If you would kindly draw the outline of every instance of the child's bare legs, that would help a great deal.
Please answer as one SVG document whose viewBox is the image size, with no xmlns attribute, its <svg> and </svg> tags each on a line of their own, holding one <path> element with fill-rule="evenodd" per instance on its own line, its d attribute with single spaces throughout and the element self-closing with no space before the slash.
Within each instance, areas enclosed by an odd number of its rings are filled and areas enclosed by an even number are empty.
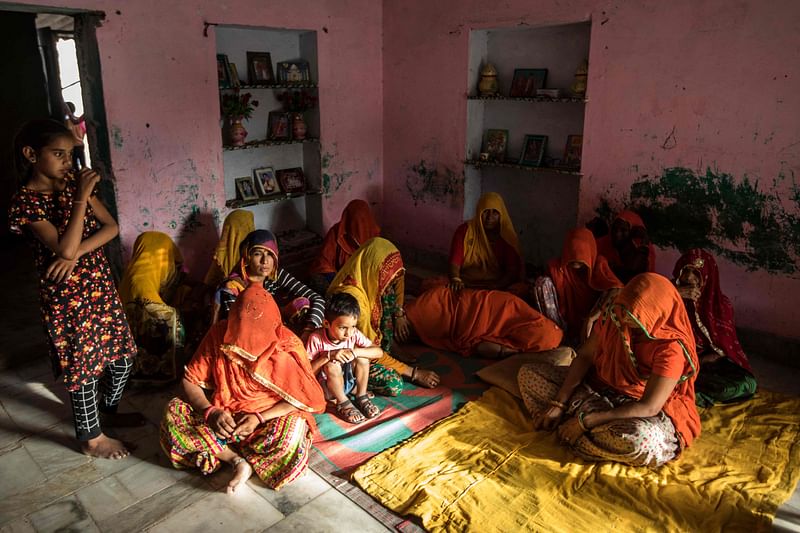
<svg viewBox="0 0 800 533">
<path fill-rule="evenodd" d="M 369 419 L 376 417 L 380 414 L 380 410 L 371 400 L 367 392 L 367 388 L 368 384 L 370 367 L 370 360 L 366 358 L 357 358 L 353 361 L 354 367 L 354 374 L 356 381 L 356 392 L 355 403 L 364 416 Z"/>
<path fill-rule="evenodd" d="M 327 378 L 327 386 L 330 393 L 335 397 L 337 402 L 336 409 L 338 414 L 346 421 L 353 424 L 361 423 L 366 419 L 361 412 L 354 406 L 347 396 L 344 390 L 344 373 L 342 364 L 335 362 L 325 364 L 324 368 Z M 360 359 L 356 358 L 353 363 L 356 367 L 356 379 L 359 384 L 358 371 L 358 366 L 354 363 Z"/>
<path fill-rule="evenodd" d="M 222 461 L 231 464 L 234 470 L 233 476 L 226 487 L 227 494 L 233 494 L 252 476 L 253 470 L 247 461 L 228 447 L 225 447 L 216 457 Z"/>
</svg>

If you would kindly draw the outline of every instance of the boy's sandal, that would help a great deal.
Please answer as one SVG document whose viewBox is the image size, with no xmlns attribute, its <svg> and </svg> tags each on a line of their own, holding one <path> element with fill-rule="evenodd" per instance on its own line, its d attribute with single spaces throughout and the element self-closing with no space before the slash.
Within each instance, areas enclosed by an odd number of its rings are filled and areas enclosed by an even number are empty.
<svg viewBox="0 0 800 533">
<path fill-rule="evenodd" d="M 353 424 L 357 424 L 365 421 L 366 419 L 359 409 L 354 406 L 352 402 L 349 400 L 345 402 L 337 404 L 336 409 L 337 413 L 347 422 Z"/>
<path fill-rule="evenodd" d="M 429 388 L 434 388 L 438 386 L 440 378 L 434 371 L 421 369 L 415 366 L 412 369 L 412 373 L 410 378 L 411 382 L 417 385 Z"/>
<path fill-rule="evenodd" d="M 355 397 L 355 403 L 367 419 L 371 419 L 376 417 L 380 415 L 380 408 L 372 402 L 367 394 Z"/>
</svg>

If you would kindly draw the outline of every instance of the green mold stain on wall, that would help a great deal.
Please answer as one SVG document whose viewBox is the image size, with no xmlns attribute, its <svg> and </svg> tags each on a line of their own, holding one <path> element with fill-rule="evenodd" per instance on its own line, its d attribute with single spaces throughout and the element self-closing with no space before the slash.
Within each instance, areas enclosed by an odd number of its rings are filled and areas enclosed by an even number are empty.
<svg viewBox="0 0 800 533">
<path fill-rule="evenodd" d="M 111 130 L 111 134 L 113 145 L 114 143 L 115 148 L 120 149 L 123 147 L 123 139 L 121 130 L 118 126 L 113 126 Z"/>
<path fill-rule="evenodd" d="M 455 199 L 463 192 L 464 178 L 463 173 L 458 173 L 445 166 L 440 172 L 437 164 L 422 160 L 411 165 L 406 177 L 406 187 L 415 205 L 429 198 L 437 202 L 445 202 L 448 198 Z"/>
<path fill-rule="evenodd" d="M 321 191 L 326 197 L 330 197 L 344 186 L 348 179 L 358 172 L 351 171 L 332 172 L 330 169 L 337 154 L 335 152 L 337 144 L 333 144 L 334 153 L 326 152 L 322 154 L 321 164 L 322 170 L 322 176 Z"/>
<path fill-rule="evenodd" d="M 651 240 L 660 247 L 671 247 L 684 251 L 690 248 L 699 247 L 726 258 L 752 271 L 757 270 L 790 274 L 800 271 L 800 191 L 793 177 L 780 175 L 772 181 L 772 187 L 767 191 L 761 187 L 759 181 L 748 178 L 735 179 L 729 174 L 707 170 L 704 175 L 682 167 L 666 168 L 660 176 L 641 178 L 631 185 L 629 199 L 623 202 L 625 206 L 639 213 L 646 223 Z M 597 210 L 599 216 L 610 214 L 610 203 L 604 198 Z M 784 202 L 777 191 L 786 189 L 787 184 L 791 196 Z"/>
</svg>

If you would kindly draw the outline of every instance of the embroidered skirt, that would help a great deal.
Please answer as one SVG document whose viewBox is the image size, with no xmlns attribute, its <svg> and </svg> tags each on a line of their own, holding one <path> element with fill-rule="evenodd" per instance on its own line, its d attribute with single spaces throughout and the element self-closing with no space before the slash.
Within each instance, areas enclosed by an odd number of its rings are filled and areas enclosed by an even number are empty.
<svg viewBox="0 0 800 533">
<path fill-rule="evenodd" d="M 682 449 L 671 419 L 662 411 L 653 417 L 619 419 L 592 428 L 570 446 L 575 454 L 589 461 L 613 461 L 636 466 L 659 466 L 677 457 Z M 568 373 L 569 367 L 558 367 L 543 363 L 523 365 L 518 375 L 519 386 L 526 408 L 533 415 L 549 407 L 548 401 L 555 397 Z M 583 382 L 568 399 L 566 416 L 571 417 L 580 412 L 587 414 L 596 411 L 606 411 L 635 399 L 612 391 L 596 392 Z"/>
<path fill-rule="evenodd" d="M 312 439 L 306 421 L 300 415 L 290 414 L 272 419 L 261 425 L 249 436 L 225 442 L 204 422 L 202 413 L 197 413 L 189 404 L 178 398 L 173 398 L 168 404 L 163 417 L 160 430 L 161 447 L 176 469 L 197 468 L 205 475 L 215 472 L 220 466 L 221 462 L 216 456 L 228 445 L 247 460 L 257 475 L 268 487 L 277 490 L 301 476 L 307 470 Z"/>
</svg>

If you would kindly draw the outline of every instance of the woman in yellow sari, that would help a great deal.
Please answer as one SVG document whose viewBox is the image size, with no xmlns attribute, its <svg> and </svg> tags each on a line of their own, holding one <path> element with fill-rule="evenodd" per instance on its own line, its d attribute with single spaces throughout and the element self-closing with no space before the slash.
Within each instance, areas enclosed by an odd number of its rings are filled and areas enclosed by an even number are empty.
<svg viewBox="0 0 800 533">
<path fill-rule="evenodd" d="M 519 248 L 518 237 L 503 200 L 499 193 L 487 192 L 480 197 L 474 217 L 457 228 L 451 244 L 449 275 L 449 287 L 456 291 L 465 288 L 505 290 L 521 296 L 525 296 L 524 277 L 524 265 Z"/>
<path fill-rule="evenodd" d="M 433 371 L 407 365 L 389 355 L 394 338 L 404 342 L 409 336 L 409 325 L 403 305 L 404 301 L 404 277 L 405 271 L 400 253 L 392 243 L 382 237 L 375 237 L 365 242 L 348 260 L 336 275 L 327 292 L 328 297 L 341 292 L 352 295 L 358 302 L 361 313 L 356 326 L 365 336 L 384 350 L 384 355 L 372 366 L 388 368 L 396 371 L 416 384 L 430 388 L 436 387 L 440 380 L 439 376 Z M 399 391 L 385 391 L 397 395 Z"/>
<path fill-rule="evenodd" d="M 229 213 L 224 222 L 219 242 L 210 267 L 205 277 L 204 283 L 215 290 L 224 279 L 230 274 L 234 267 L 238 265 L 240 257 L 240 252 L 239 248 L 242 241 L 248 234 L 255 230 L 253 213 L 247 210 L 237 209 Z"/>
<path fill-rule="evenodd" d="M 183 353 L 185 333 L 178 309 L 187 292 L 181 285 L 181 266 L 183 259 L 180 251 L 168 235 L 150 230 L 139 235 L 134 244 L 132 257 L 124 273 L 119 290 L 121 299 L 138 348 L 132 381 L 167 382 L 177 378 L 178 360 Z"/>
</svg>

